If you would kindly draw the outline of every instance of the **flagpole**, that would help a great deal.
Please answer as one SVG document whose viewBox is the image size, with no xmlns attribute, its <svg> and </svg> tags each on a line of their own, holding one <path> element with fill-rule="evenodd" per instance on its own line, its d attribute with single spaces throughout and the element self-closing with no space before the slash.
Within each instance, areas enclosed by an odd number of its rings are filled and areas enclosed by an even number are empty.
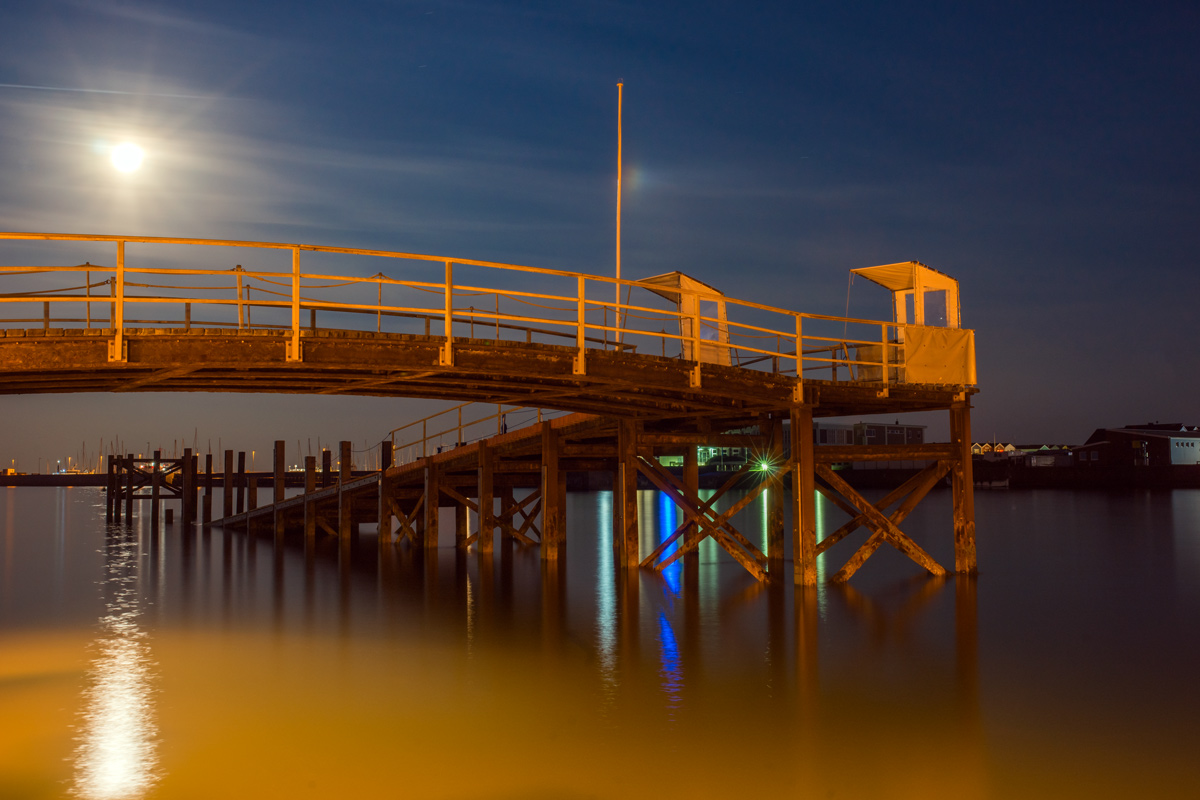
<svg viewBox="0 0 1200 800">
<path fill-rule="evenodd" d="M 622 188 L 622 117 L 623 83 L 618 83 L 618 131 L 617 177 L 616 224 L 616 250 L 615 273 L 616 278 L 614 315 L 617 329 L 616 336 L 616 341 L 619 347 L 621 340 L 621 315 L 620 311 L 621 293 L 621 210 Z"/>
</svg>

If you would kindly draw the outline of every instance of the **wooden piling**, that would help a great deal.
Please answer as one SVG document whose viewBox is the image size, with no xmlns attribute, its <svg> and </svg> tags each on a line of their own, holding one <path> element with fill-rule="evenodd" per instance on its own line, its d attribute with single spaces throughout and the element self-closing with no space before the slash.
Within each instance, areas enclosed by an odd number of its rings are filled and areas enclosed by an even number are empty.
<svg viewBox="0 0 1200 800">
<path fill-rule="evenodd" d="M 211 452 L 205 454 L 205 468 L 204 491 L 202 503 L 202 524 L 207 527 L 212 522 L 212 493 L 213 457 Z"/>
<path fill-rule="evenodd" d="M 236 495 L 236 513 L 240 514 L 244 512 L 245 508 L 244 502 L 245 498 L 246 480 L 246 453 L 239 450 L 237 460 Z"/>
<path fill-rule="evenodd" d="M 424 474 L 425 486 L 423 540 L 422 544 L 427 548 L 437 548 L 439 543 L 440 515 L 441 494 L 439 472 L 431 457 L 426 457 L 425 462 Z"/>
<path fill-rule="evenodd" d="M 783 571 L 785 548 L 784 533 L 785 485 L 780 475 L 785 469 L 783 446 L 783 423 L 782 416 L 776 415 L 769 423 L 770 445 L 767 459 L 770 465 L 770 475 L 776 482 L 767 489 L 768 516 L 767 525 L 767 544 L 768 572 L 779 573 Z"/>
<path fill-rule="evenodd" d="M 109 454 L 106 458 L 106 523 L 111 525 L 114 521 L 115 483 L 114 460 L 113 455 Z"/>
<path fill-rule="evenodd" d="M 304 509 L 304 536 L 307 549 L 315 541 L 316 529 L 317 525 L 315 504 L 308 498 L 316 489 L 317 478 L 316 473 L 316 456 L 306 456 L 304 461 L 305 469 L 305 479 L 304 492 L 305 496 Z"/>
<path fill-rule="evenodd" d="M 353 508 L 353 498 L 344 490 L 352 475 L 351 466 L 352 449 L 350 441 L 340 441 L 339 446 L 339 461 L 338 518 L 338 533 L 340 541 L 345 545 L 349 543 L 354 531 Z"/>
<path fill-rule="evenodd" d="M 815 504 L 815 467 L 813 445 L 813 414 L 811 405 L 800 405 L 790 409 L 790 423 L 791 453 L 794 464 L 792 502 L 794 582 L 798 585 L 815 586 L 817 582 Z"/>
<path fill-rule="evenodd" d="M 494 510 L 494 480 L 492 450 L 486 439 L 477 442 L 478 464 L 477 489 L 478 505 L 478 553 L 491 553 L 493 549 L 495 523 Z"/>
<path fill-rule="evenodd" d="M 132 523 L 133 518 L 134 488 L 135 477 L 134 458 L 134 454 L 130 453 L 127 457 L 126 462 L 126 487 L 124 499 L 125 501 L 125 518 L 128 523 Z"/>
<path fill-rule="evenodd" d="M 322 463 L 321 488 L 326 488 L 332 484 L 332 466 L 331 462 L 332 454 L 328 448 L 322 450 Z"/>
<path fill-rule="evenodd" d="M 541 488 L 542 516 L 541 556 L 543 560 L 557 560 L 563 540 L 564 532 L 563 510 L 558 503 L 563 475 L 560 468 L 561 442 L 550 421 L 543 421 L 541 425 L 541 439 L 542 461 Z"/>
<path fill-rule="evenodd" d="M 273 495 L 275 503 L 281 503 L 285 498 L 286 468 L 285 441 L 281 440 L 276 440 L 274 444 L 274 457 L 273 470 L 274 490 Z"/>
<path fill-rule="evenodd" d="M 257 501 L 258 479 L 255 475 L 248 478 L 246 496 L 247 494 L 247 510 L 252 511 L 258 507 Z"/>
<path fill-rule="evenodd" d="M 233 470 L 233 450 L 226 450 L 224 454 L 223 495 L 222 517 L 227 517 L 232 516 L 234 512 L 233 499 L 234 483 Z"/>
<path fill-rule="evenodd" d="M 339 444 L 339 480 L 343 483 L 348 482 L 352 476 L 352 451 L 351 442 L 342 440 Z"/>
<path fill-rule="evenodd" d="M 683 480 L 685 488 L 690 496 L 698 496 L 699 488 L 699 470 L 697 446 L 692 443 L 685 446 L 683 470 Z M 689 548 L 684 557 L 686 568 L 689 564 L 694 566 L 699 564 L 699 547 L 690 547 L 700 536 L 699 527 L 696 522 L 688 522 L 685 531 L 683 539 L 685 549 Z"/>
<path fill-rule="evenodd" d="M 952 440 L 958 455 L 951 473 L 954 510 L 955 569 L 956 573 L 973 574 L 977 571 L 975 535 L 975 520 L 973 496 L 973 470 L 970 431 L 970 405 L 968 400 L 952 406 L 950 411 Z"/>
<path fill-rule="evenodd" d="M 455 519 L 455 546 L 458 551 L 465 552 L 469 535 L 469 508 L 462 502 L 456 501 L 454 505 Z"/>
<path fill-rule="evenodd" d="M 187 525 L 194 521 L 195 513 L 195 467 L 193 461 L 191 448 L 184 448 L 181 465 L 182 469 L 181 494 L 181 523 Z"/>
<path fill-rule="evenodd" d="M 613 508 L 615 517 L 619 514 L 620 518 L 618 552 L 618 564 L 627 567 L 637 567 L 640 561 L 637 492 L 637 442 L 638 426 L 636 420 L 622 418 L 618 423 L 618 464 L 619 480 L 614 492 Z"/>
<path fill-rule="evenodd" d="M 160 503 L 161 478 L 160 463 L 161 451 L 155 450 L 153 453 L 151 479 L 151 525 L 153 529 L 157 529 L 159 525 L 160 513 L 161 508 Z"/>
</svg>

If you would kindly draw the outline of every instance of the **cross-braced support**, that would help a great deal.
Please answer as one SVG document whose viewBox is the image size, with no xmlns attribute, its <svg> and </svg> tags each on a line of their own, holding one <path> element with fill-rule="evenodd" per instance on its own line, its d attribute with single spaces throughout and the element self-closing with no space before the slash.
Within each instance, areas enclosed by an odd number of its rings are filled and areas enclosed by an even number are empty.
<svg viewBox="0 0 1200 800">
<path fill-rule="evenodd" d="M 810 586 L 817 582 L 816 559 L 862 526 L 871 531 L 867 539 L 831 578 L 833 582 L 847 582 L 885 541 L 933 575 L 942 576 L 948 571 L 898 527 L 938 483 L 948 475 L 952 477 L 954 512 L 955 572 L 970 574 L 976 570 L 970 442 L 969 403 L 964 400 L 950 407 L 952 441 L 949 445 L 931 444 L 886 446 L 862 445 L 846 447 L 817 447 L 806 433 L 812 429 L 811 408 L 803 406 L 792 409 L 792 423 L 793 512 L 796 561 L 796 584 Z M 932 460 L 927 467 L 873 504 L 862 496 L 832 468 L 834 463 L 861 460 L 913 460 Z M 812 520 L 816 492 L 849 515 L 850 520 L 817 544 Z"/>
</svg>

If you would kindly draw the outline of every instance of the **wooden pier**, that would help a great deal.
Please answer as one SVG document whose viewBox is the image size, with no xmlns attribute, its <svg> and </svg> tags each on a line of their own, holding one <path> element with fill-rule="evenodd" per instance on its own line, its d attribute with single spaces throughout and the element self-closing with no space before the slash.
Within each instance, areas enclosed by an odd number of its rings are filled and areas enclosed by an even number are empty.
<svg viewBox="0 0 1200 800">
<path fill-rule="evenodd" d="M 898 527 L 931 489 L 948 474 L 952 479 L 955 512 L 947 527 L 955 539 L 955 573 L 976 571 L 967 401 L 963 398 L 950 410 L 956 438 L 951 443 L 898 446 L 814 445 L 811 406 L 745 420 L 736 433 L 714 433 L 701 423 L 682 430 L 678 420 L 658 423 L 575 413 L 493 436 L 394 466 L 390 441 L 383 441 L 383 469 L 356 477 L 349 472 L 349 443 L 342 443 L 341 469 L 330 483 L 328 466 L 318 474 L 314 457 L 306 457 L 304 493 L 285 498 L 284 443 L 276 442 L 272 501 L 259 505 L 252 490 L 245 508 L 228 499 L 238 480 L 225 478 L 227 514 L 212 524 L 256 535 L 269 532 L 281 546 L 290 535 L 311 547 L 317 536 L 334 537 L 347 547 L 362 525 L 377 525 L 379 546 L 439 547 L 442 511 L 454 514 L 454 547 L 488 553 L 498 540 L 538 547 L 544 560 L 555 560 L 567 546 L 566 486 L 568 472 L 609 472 L 613 489 L 613 548 L 617 565 L 660 570 L 697 552 L 700 542 L 710 538 L 758 580 L 785 575 L 784 538 L 791 533 L 793 549 L 792 577 L 797 584 L 815 585 L 818 558 L 862 527 L 868 536 L 830 579 L 848 581 L 872 553 L 886 542 L 934 576 L 950 572 Z M 926 460 L 930 466 L 873 504 L 842 479 L 832 465 L 875 460 Z M 652 552 L 640 551 L 637 493 L 639 475 L 677 504 L 683 520 Z M 697 447 L 730 445 L 750 449 L 756 454 L 707 499 L 700 499 Z M 732 524 L 732 518 L 766 491 L 769 510 L 766 552 Z M 818 492 L 851 516 L 850 521 L 817 543 L 814 498 Z M 662 456 L 683 456 L 682 477 L 661 463 Z M 734 487 L 745 491 L 720 514 L 714 508 Z M 791 503 L 791 531 L 785 531 L 784 503 Z"/>
<path fill-rule="evenodd" d="M 892 293 L 891 321 L 803 313 L 737 299 L 678 271 L 631 281 L 560 270 L 407 253 L 285 243 L 39 233 L 0 233 L 0 242 L 56 248 L 0 268 L 0 307 L 37 310 L 0 321 L 0 393 L 87 392 L 284 392 L 408 397 L 511 405 L 570 412 L 556 419 L 393 464 L 390 451 L 380 471 L 355 476 L 343 451 L 338 474 L 306 458 L 304 496 L 286 498 L 283 446 L 277 448 L 270 503 L 258 504 L 258 485 L 228 450 L 224 455 L 220 525 L 256 532 L 266 525 L 281 542 L 291 530 L 348 540 L 362 523 L 379 525 L 381 547 L 400 539 L 425 548 L 436 542 L 442 508 L 455 510 L 455 546 L 487 552 L 499 536 L 539 548 L 549 561 L 566 548 L 565 475 L 571 471 L 607 472 L 612 476 L 614 549 L 621 567 L 660 569 L 711 539 L 759 580 L 784 571 L 785 503 L 790 505 L 794 580 L 805 586 L 817 582 L 817 560 L 862 528 L 867 537 L 832 576 L 845 581 L 885 542 L 936 576 L 947 571 L 899 527 L 935 484 L 949 476 L 954 494 L 954 571 L 974 572 L 975 554 L 970 443 L 970 399 L 977 390 L 973 331 L 962 328 L 957 280 L 914 261 L 851 270 Z M 109 517 L 128 516 L 143 495 L 153 504 L 178 499 L 184 520 L 213 521 L 213 465 L 206 455 L 203 498 L 196 458 L 188 453 L 176 467 L 124 458 L 110 460 Z M 901 414 L 920 411 L 949 413 L 951 443 L 818 445 L 810 437 L 814 418 Z M 758 482 L 725 512 L 699 494 L 695 448 L 734 441 L 764 454 Z M 928 468 L 876 503 L 870 502 L 840 478 L 836 466 L 866 460 L 930 462 Z M 639 477 L 672 499 L 685 519 L 654 552 L 640 553 L 636 495 Z M 238 251 L 252 268 L 168 267 L 159 259 L 127 259 L 129 246 L 139 258 L 157 248 Z M 766 491 L 771 517 L 765 552 L 732 524 L 733 514 Z M 851 516 L 846 525 L 817 543 L 814 514 L 817 492 Z M 396 265 L 394 276 L 341 269 L 352 258 Z M 746 467 L 716 493 L 722 498 L 754 468 Z M 683 458 L 681 476 L 662 466 L 664 455 Z"/>
</svg>

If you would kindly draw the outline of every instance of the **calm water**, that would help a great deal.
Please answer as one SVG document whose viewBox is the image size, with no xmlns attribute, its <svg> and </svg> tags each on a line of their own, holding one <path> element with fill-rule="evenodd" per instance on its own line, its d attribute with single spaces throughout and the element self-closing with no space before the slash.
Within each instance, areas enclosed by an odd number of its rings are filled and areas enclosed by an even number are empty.
<svg viewBox="0 0 1200 800">
<path fill-rule="evenodd" d="M 106 530 L 99 489 L 0 489 L 0 798 L 241 797 L 585 798 L 662 797 L 1196 797 L 1200 788 L 1200 491 L 1101 493 L 977 491 L 979 578 L 934 581 L 899 554 L 884 547 L 847 586 L 796 593 L 788 582 L 763 587 L 706 543 L 696 567 L 618 577 L 612 567 L 608 493 L 568 495 L 568 553 L 558 569 L 544 569 L 536 550 L 497 548 L 493 558 L 459 557 L 451 546 L 423 556 L 399 545 L 380 555 L 369 532 L 350 553 L 328 540 L 308 555 L 294 542 L 277 553 L 270 540 L 165 527 L 155 536 L 145 521 Z M 949 492 L 933 493 L 902 527 L 944 564 L 953 564 Z M 678 523 L 677 512 L 657 493 L 642 492 L 643 553 Z M 747 537 L 763 540 L 763 505 L 756 502 L 734 520 Z M 861 532 L 831 550 L 830 573 L 863 541 Z M 820 528 L 831 532 L 843 519 L 838 509 L 821 506 Z"/>
</svg>

